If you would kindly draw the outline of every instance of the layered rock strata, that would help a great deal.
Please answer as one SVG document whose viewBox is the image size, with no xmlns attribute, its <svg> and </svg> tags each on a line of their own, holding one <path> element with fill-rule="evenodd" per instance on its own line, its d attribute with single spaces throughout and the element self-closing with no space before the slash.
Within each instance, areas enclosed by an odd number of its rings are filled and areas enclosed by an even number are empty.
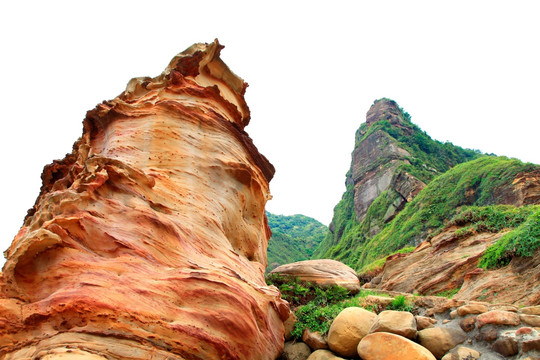
<svg viewBox="0 0 540 360">
<path fill-rule="evenodd" d="M 278 290 L 265 284 L 266 250 L 270 234 L 264 210 L 265 203 L 270 197 L 268 184 L 275 169 L 258 151 L 244 129 L 251 116 L 243 97 L 247 84 L 227 68 L 219 56 L 222 46 L 216 41 L 210 44 L 196 44 L 174 58 L 162 74 L 154 78 L 145 77 L 132 79 L 123 93 L 113 100 L 104 102 L 86 114 L 83 134 L 66 158 L 44 167 L 42 191 L 7 253 L 0 284 L 0 355 L 5 359 L 34 358 L 57 359 L 70 355 L 92 359 L 274 359 L 283 348 L 283 322 L 289 315 L 288 305 L 280 297 Z"/>
<path fill-rule="evenodd" d="M 487 270 L 478 267 L 478 262 L 488 247 L 498 241 L 504 233 L 482 233 L 463 235 L 459 233 L 460 227 L 453 226 L 446 229 L 440 234 L 418 246 L 414 252 L 407 254 L 398 254 L 388 257 L 380 274 L 372 280 L 369 287 L 401 292 L 433 295 L 459 289 L 454 298 L 465 300 L 479 300 L 497 302 L 513 303 L 517 305 L 535 305 L 540 303 L 540 287 L 538 281 L 540 277 L 540 252 L 536 251 L 533 257 L 515 257 L 508 266 L 499 269 Z"/>
</svg>

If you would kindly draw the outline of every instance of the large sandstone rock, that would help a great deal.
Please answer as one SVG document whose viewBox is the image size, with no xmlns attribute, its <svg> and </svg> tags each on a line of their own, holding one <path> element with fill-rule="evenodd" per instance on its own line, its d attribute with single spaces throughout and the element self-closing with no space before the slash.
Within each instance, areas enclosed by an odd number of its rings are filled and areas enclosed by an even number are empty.
<svg viewBox="0 0 540 360">
<path fill-rule="evenodd" d="M 464 342 L 467 338 L 466 334 L 460 330 L 452 328 L 447 328 L 435 327 L 422 330 L 418 332 L 418 337 L 419 343 L 433 353 L 437 359 L 441 359 L 447 351 Z"/>
<path fill-rule="evenodd" d="M 476 323 L 478 328 L 482 327 L 489 324 L 498 325 L 505 325 L 516 326 L 520 324 L 520 319 L 519 315 L 513 312 L 493 310 L 479 315 L 477 317 Z"/>
<path fill-rule="evenodd" d="M 416 338 L 417 328 L 415 317 L 410 312 L 387 310 L 380 312 L 370 330 L 370 333 L 381 332 L 386 332 L 396 334 L 411 339 Z"/>
<path fill-rule="evenodd" d="M 339 313 L 330 326 L 328 337 L 328 343 L 330 350 L 344 357 L 355 357 L 357 354 L 357 348 L 358 344 L 363 337 L 367 335 L 377 316 L 377 315 L 361 308 L 355 307 L 349 307 Z"/>
<path fill-rule="evenodd" d="M 228 69 L 219 56 L 221 47 L 217 41 L 210 44 L 196 44 L 174 58 L 162 74 L 154 78 L 145 77 L 131 80 L 123 93 L 111 101 L 106 101 L 87 113 L 81 138 L 75 142 L 72 154 L 45 167 L 40 195 L 6 254 L 7 259 L 0 282 L 0 356 L 4 359 L 36 358 L 49 359 L 65 358 L 69 349 L 80 358 L 151 359 L 276 359 L 283 347 L 283 321 L 288 317 L 288 308 L 276 288 L 265 285 L 266 249 L 270 234 L 264 211 L 274 170 L 271 164 L 259 153 L 244 129 L 251 117 L 243 97 L 247 84 Z"/>
<path fill-rule="evenodd" d="M 355 271 L 348 266 L 336 260 L 324 259 L 318 260 L 308 260 L 282 265 L 271 271 L 272 274 L 277 274 L 297 277 L 302 280 L 312 282 L 322 286 L 328 286 L 337 285 L 345 288 L 352 293 L 358 293 L 360 289 L 360 283 Z"/>
<path fill-rule="evenodd" d="M 326 350 L 318 350 L 316 351 L 315 351 L 309 356 L 307 360 L 345 360 L 342 358 L 337 356 L 330 351 Z"/>
<path fill-rule="evenodd" d="M 381 332 L 366 335 L 358 345 L 357 351 L 362 360 L 435 360 L 435 358 L 431 352 L 425 348 L 401 336 L 389 333 Z"/>
<path fill-rule="evenodd" d="M 488 312 L 488 306 L 481 304 L 469 304 L 459 307 L 457 310 L 457 315 L 462 317 L 467 315 L 474 314 L 479 314 L 483 313 Z"/>
</svg>

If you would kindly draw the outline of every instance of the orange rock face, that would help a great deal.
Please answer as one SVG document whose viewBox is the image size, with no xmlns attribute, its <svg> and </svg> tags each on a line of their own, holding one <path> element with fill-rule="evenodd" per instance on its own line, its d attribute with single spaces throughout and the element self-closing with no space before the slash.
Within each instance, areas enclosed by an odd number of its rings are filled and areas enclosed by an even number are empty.
<svg viewBox="0 0 540 360">
<path fill-rule="evenodd" d="M 178 359 L 274 359 L 283 348 L 283 321 L 288 317 L 288 304 L 282 300 L 276 288 L 266 286 L 264 279 L 267 243 L 270 235 L 264 211 L 266 201 L 270 198 L 268 183 L 274 172 L 272 165 L 259 153 L 244 129 L 251 117 L 243 97 L 247 84 L 229 70 L 219 57 L 221 47 L 217 41 L 210 44 L 196 44 L 174 58 L 159 77 L 132 79 L 122 94 L 113 100 L 104 102 L 87 114 L 82 135 L 66 158 L 44 167 L 42 192 L 6 255 L 7 259 L 0 282 L 0 355 L 6 359 L 44 357 L 51 360 L 71 353 L 81 358 Z"/>
</svg>

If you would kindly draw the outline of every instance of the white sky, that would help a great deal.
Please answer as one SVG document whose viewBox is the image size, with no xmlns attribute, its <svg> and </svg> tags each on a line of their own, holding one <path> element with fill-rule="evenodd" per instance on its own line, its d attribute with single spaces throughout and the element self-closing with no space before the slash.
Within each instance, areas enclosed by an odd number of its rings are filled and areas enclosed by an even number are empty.
<svg viewBox="0 0 540 360">
<path fill-rule="evenodd" d="M 540 96 L 540 1 L 279 1 L 267 2 L 247 1 L 50 1 L 2 1 L 0 7 L 1 74 L 2 138 L 0 149 L 3 158 L 0 184 L 3 194 L 0 218 L 0 249 L 6 249 L 19 229 L 28 208 L 33 205 L 41 184 L 40 176 L 43 166 L 71 151 L 72 144 L 81 135 L 84 114 L 98 103 L 119 95 L 131 77 L 159 75 L 174 55 L 196 42 L 211 42 L 216 36 L 225 47 L 221 56 L 231 69 L 250 84 L 246 97 L 252 113 L 252 122 L 246 129 L 262 153 L 267 156 L 277 169 L 271 188 L 274 198 L 266 208 L 273 213 L 290 215 L 301 212 L 329 225 L 334 207 L 341 197 L 354 143 L 354 132 L 365 119 L 365 114 L 374 100 L 381 97 L 393 98 L 411 115 L 413 121 L 434 138 L 462 146 L 539 163 L 540 118 L 538 108 Z"/>
</svg>

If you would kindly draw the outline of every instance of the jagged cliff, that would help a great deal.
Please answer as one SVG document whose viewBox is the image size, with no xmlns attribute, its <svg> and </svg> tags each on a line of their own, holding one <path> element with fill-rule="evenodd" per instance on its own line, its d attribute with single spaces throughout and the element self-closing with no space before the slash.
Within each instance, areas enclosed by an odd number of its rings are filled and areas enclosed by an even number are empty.
<svg viewBox="0 0 540 360">
<path fill-rule="evenodd" d="M 7 259 L 0 281 L 0 353 L 5 359 L 36 358 L 54 359 L 69 356 L 93 359 L 274 359 L 281 351 L 283 344 L 283 321 L 290 311 L 276 288 L 267 286 L 264 280 L 267 244 L 270 234 L 264 210 L 274 167 L 259 153 L 244 129 L 251 116 L 243 97 L 247 84 L 229 70 L 219 57 L 221 47 L 217 41 L 210 44 L 196 44 L 174 58 L 161 76 L 132 79 L 123 93 L 113 100 L 104 102 L 88 113 L 83 123 L 83 134 L 66 158 L 44 167 L 42 191 L 6 254 Z"/>
<path fill-rule="evenodd" d="M 366 246 L 370 240 L 380 232 L 434 177 L 445 172 L 456 164 L 476 158 L 480 154 L 470 150 L 466 150 L 448 143 L 444 144 L 433 140 L 410 121 L 410 116 L 392 100 L 382 99 L 376 101 L 368 111 L 365 123 L 360 126 L 355 137 L 355 147 L 352 153 L 351 167 L 346 177 L 346 191 L 335 209 L 330 231 L 321 245 L 314 254 L 315 258 L 332 258 L 340 260 L 357 269 L 365 265 L 368 252 L 375 257 L 385 255 L 385 250 Z"/>
</svg>

